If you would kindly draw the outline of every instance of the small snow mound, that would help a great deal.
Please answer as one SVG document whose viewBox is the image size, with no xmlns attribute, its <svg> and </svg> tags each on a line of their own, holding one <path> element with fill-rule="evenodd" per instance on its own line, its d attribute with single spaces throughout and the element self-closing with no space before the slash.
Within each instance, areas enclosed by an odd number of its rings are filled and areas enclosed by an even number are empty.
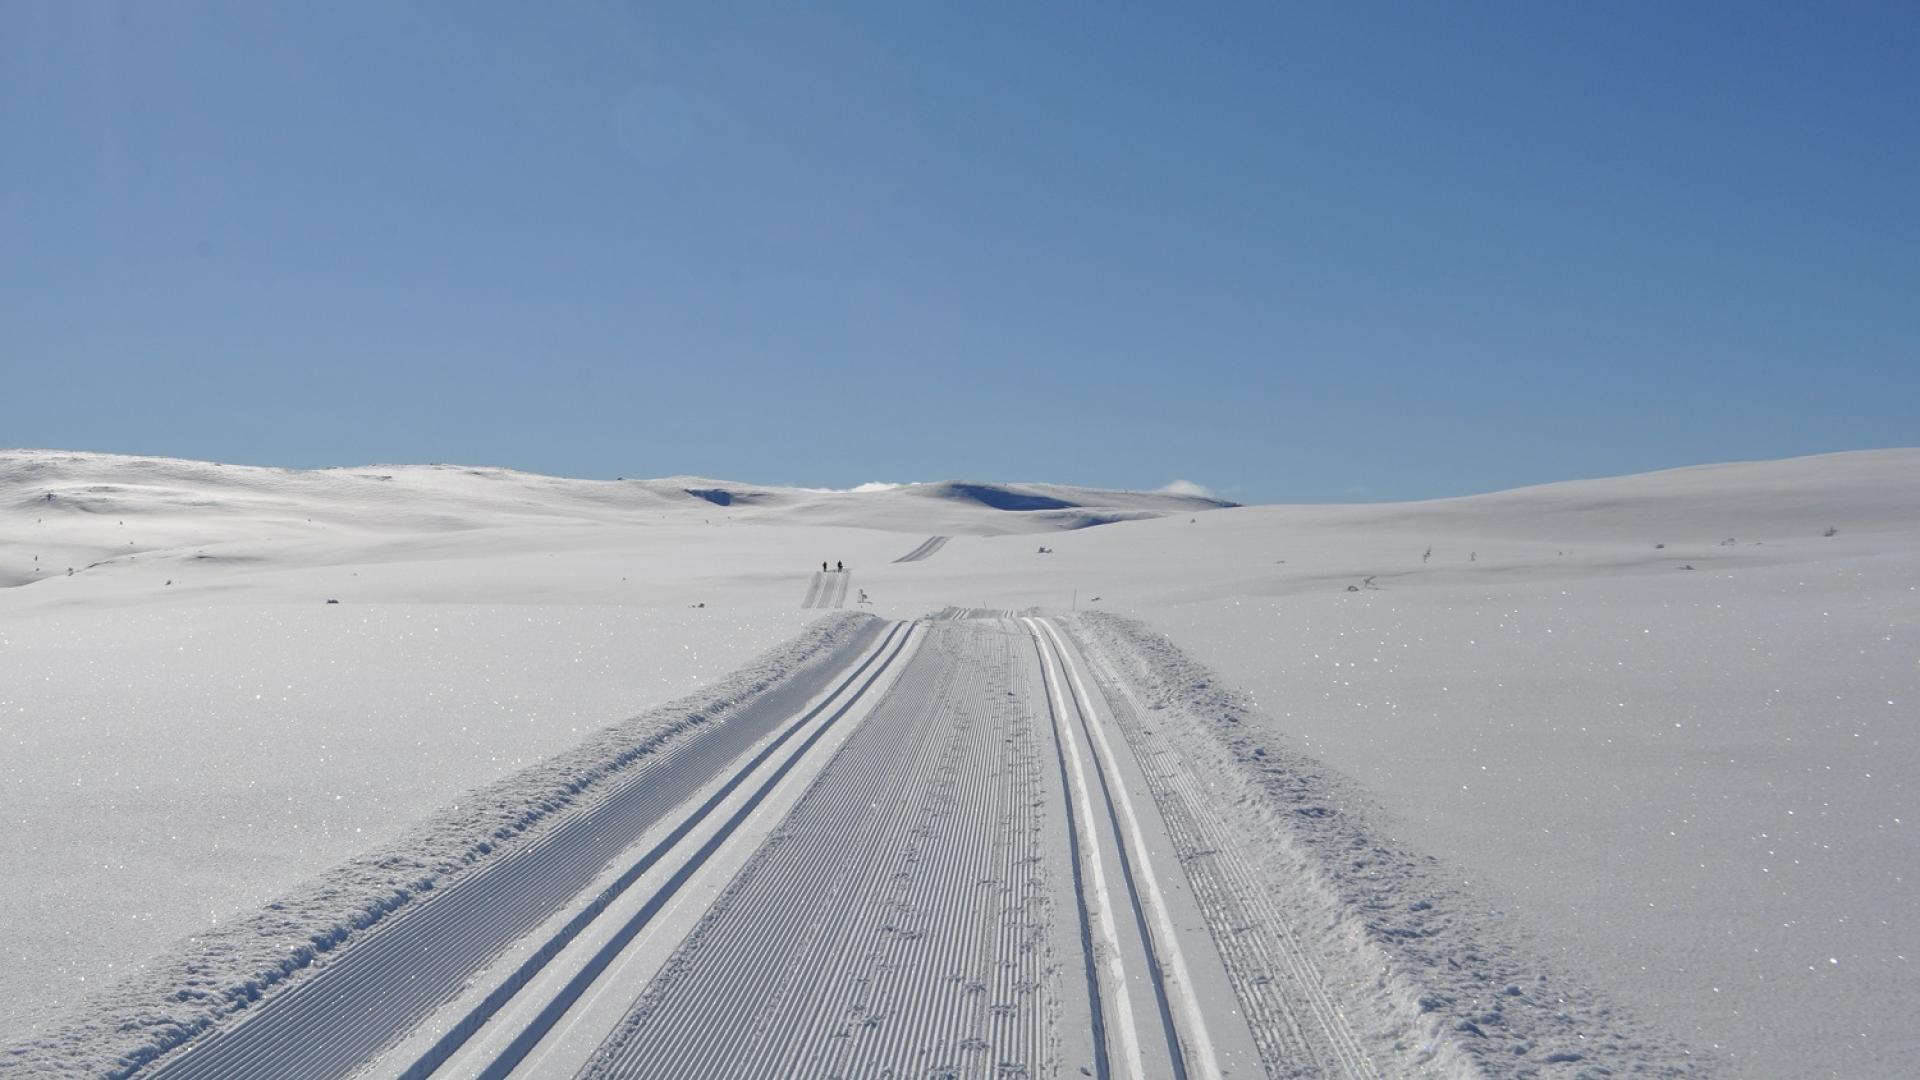
<svg viewBox="0 0 1920 1080">
<path fill-rule="evenodd" d="M 1217 501 L 1218 497 L 1209 487 L 1183 479 L 1176 479 L 1156 490 L 1158 494 L 1181 496 Z"/>
</svg>

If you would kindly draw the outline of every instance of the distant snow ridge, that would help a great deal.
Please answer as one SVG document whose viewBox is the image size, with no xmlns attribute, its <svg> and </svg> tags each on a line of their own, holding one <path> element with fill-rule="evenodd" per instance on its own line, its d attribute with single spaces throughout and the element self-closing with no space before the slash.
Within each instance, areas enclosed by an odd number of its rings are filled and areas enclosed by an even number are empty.
<svg viewBox="0 0 1920 1080">
<path fill-rule="evenodd" d="M 644 479 L 588 480 L 455 465 L 393 465 L 301 470 L 52 450 L 0 450 L 0 504 L 17 512 L 0 518 L 0 587 L 24 585 L 75 569 L 119 566 L 142 555 L 279 539 L 341 543 L 345 526 L 361 531 L 369 544 L 395 534 L 447 533 L 505 526 L 607 523 L 697 522 L 720 515 L 736 521 L 844 526 L 954 535 L 990 535 L 1070 529 L 1236 505 L 1184 486 L 1140 493 L 1050 484 L 963 481 L 863 486 L 848 492 L 738 483 L 697 476 Z M 85 523 L 107 517 L 145 526 L 135 535 L 108 538 Z M 44 557 L 37 567 L 6 556 L 22 551 Z"/>
<path fill-rule="evenodd" d="M 776 684 L 829 664 L 876 619 L 868 614 L 845 613 L 824 617 L 797 638 L 774 649 L 712 688 L 603 729 L 576 748 L 480 789 L 390 847 L 355 859 L 250 917 L 221 926 L 145 963 L 136 974 L 77 1007 L 70 1022 L 45 1035 L 0 1050 L 0 1076 L 127 1076 L 242 1009 L 297 982 L 303 972 L 336 948 L 367 932 L 414 900 L 522 847 L 552 828 L 562 811 L 585 809 L 616 785 L 606 783 L 628 767 L 731 715 Z"/>
<path fill-rule="evenodd" d="M 924 497 L 972 501 L 998 510 L 1025 511 L 1123 507 L 1129 509 L 1161 512 L 1227 508 L 1238 504 L 1216 498 L 1198 486 L 1180 482 L 1153 492 L 1120 492 L 1055 484 L 1029 483 L 1016 484 L 947 481 L 912 486 L 905 490 Z"/>
<path fill-rule="evenodd" d="M 928 485 L 925 495 L 973 501 L 997 510 L 1016 511 L 1057 510 L 1075 508 L 1078 504 L 1068 500 L 1031 491 L 1024 491 L 1012 486 L 952 482 L 942 484 Z"/>
<path fill-rule="evenodd" d="M 1013 484 L 951 481 L 908 486 L 900 492 L 920 499 L 1002 512 L 1007 526 L 1017 524 L 1021 531 L 1048 529 L 1073 530 L 1132 520 L 1148 519 L 1175 513 L 1190 513 L 1234 507 L 1234 503 L 1204 495 L 1175 491 L 1125 492 L 1036 483 Z"/>
<path fill-rule="evenodd" d="M 1149 716 L 1116 706 L 1116 719 L 1145 767 L 1187 771 L 1187 793 L 1233 811 L 1217 827 L 1228 835 L 1192 837 L 1191 875 L 1206 876 L 1218 849 L 1236 852 L 1215 895 L 1227 896 L 1226 924 L 1213 928 L 1230 966 L 1251 973 L 1235 988 L 1251 1016 L 1270 1008 L 1294 1015 L 1294 1026 L 1317 1023 L 1331 1032 L 1352 1029 L 1347 1058 L 1323 1064 L 1327 1075 L 1434 1075 L 1471 1080 L 1537 1076 L 1554 1064 L 1570 1066 L 1569 1076 L 1705 1077 L 1711 1070 L 1657 1029 L 1590 989 L 1572 984 L 1537 958 L 1519 934 L 1453 881 L 1437 861 L 1405 849 L 1375 823 L 1365 790 L 1305 754 L 1256 741 L 1250 701 L 1139 621 L 1104 613 L 1081 613 L 1069 623 L 1112 663 L 1096 675 L 1115 690 L 1109 701 L 1137 700 Z M 1262 1047 L 1270 1073 L 1283 1076 L 1299 1049 Z M 1262 888 L 1235 887 L 1232 871 L 1249 864 Z M 1178 779 L 1156 785 L 1156 801 L 1179 798 Z M 1162 802 L 1170 819 L 1186 813 Z"/>
</svg>

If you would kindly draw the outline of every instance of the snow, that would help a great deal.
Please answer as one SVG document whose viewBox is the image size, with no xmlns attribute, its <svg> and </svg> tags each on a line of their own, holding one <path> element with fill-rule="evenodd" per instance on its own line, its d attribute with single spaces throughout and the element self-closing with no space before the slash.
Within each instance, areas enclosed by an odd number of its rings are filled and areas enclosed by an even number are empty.
<svg viewBox="0 0 1920 1080">
<path fill-rule="evenodd" d="M 700 619 L 701 611 L 445 604 L 316 604 L 157 605 L 120 612 L 62 611 L 9 620 L 0 632 L 0 711 L 6 714 L 4 782 L 9 864 L 20 871 L 0 877 L 0 906 L 35 915 L 1 931 L 10 963 L 0 968 L 0 996 L 52 1009 L 172 939 L 250 912 L 305 879 L 395 836 L 461 793 L 572 746 L 606 723 L 702 687 L 803 626 L 800 616 Z"/>
<path fill-rule="evenodd" d="M 1056 528 L 1098 492 L 976 484 L 972 499 L 935 484 L 864 496 L 763 488 L 698 478 L 593 482 L 452 466 L 387 466 L 306 472 L 94 454 L 10 450 L 0 461 L 0 821 L 4 821 L 0 899 L 0 1044 L 35 1034 L 174 943 L 251 914 L 352 857 L 383 848 L 473 790 L 575 746 L 603 727 L 711 685 L 821 616 L 800 608 L 810 567 L 829 556 L 857 565 L 890 561 L 920 539 L 848 524 L 901 518 L 994 531 Z M 1056 513 L 1002 515 L 977 499 L 1047 498 L 1068 505 Z M 1108 513 L 1199 505 L 1158 495 L 1124 496 Z"/>
<path fill-rule="evenodd" d="M 1243 510 L 1199 519 L 1219 539 L 1196 547 L 1288 560 L 1239 587 L 1161 585 L 1162 596 L 1107 595 L 1256 697 L 1270 731 L 1361 782 L 1386 809 L 1397 839 L 1452 864 L 1486 903 L 1524 927 L 1542 951 L 1741 1075 L 1903 1076 L 1920 1072 L 1920 1045 L 1910 1021 L 1920 985 L 1911 963 L 1920 919 L 1914 766 L 1920 759 L 1920 529 L 1920 454 L 1894 452 L 1662 474 L 1430 504 L 1342 511 Z M 1370 574 L 1378 587 L 1345 592 Z"/>
<path fill-rule="evenodd" d="M 1686 1018 L 1678 1033 L 1745 1066 L 1783 1064 L 1789 1074 L 1877 1075 L 1874 1054 L 1910 1037 L 1916 898 L 1904 880 L 1916 869 L 1912 764 L 1920 758 L 1911 705 L 1920 689 L 1913 631 L 1920 557 L 1841 557 L 1828 562 L 1630 579 L 1581 579 L 1519 586 L 1371 592 L 1332 599 L 1245 600 L 1231 617 L 1198 605 L 1154 620 L 1273 710 L 1275 726 L 1376 791 L 1401 819 L 1400 837 L 1464 866 L 1500 907 L 1522 913 L 1558 952 L 1660 1015 Z"/>
<path fill-rule="evenodd" d="M 392 466 L 300 472 L 44 451 L 0 451 L 0 647 L 0 855 L 24 872 L 0 875 L 0 1044 L 49 1031 L 135 966 L 303 888 L 327 869 L 402 841 L 473 792 L 563 752 L 608 725 L 714 685 L 821 616 L 800 606 L 821 559 L 845 561 L 876 614 L 907 618 L 955 606 L 1108 610 L 1135 617 L 1252 698 L 1241 725 L 1261 742 L 1348 776 L 1356 813 L 1435 865 L 1479 920 L 1734 1075 L 1920 1075 L 1912 943 L 1920 938 L 1914 772 L 1920 748 L 1920 450 L 1891 450 L 1707 467 L 1407 505 L 1223 508 L 1186 484 L 1161 493 L 1109 493 L 1056 485 L 944 483 L 820 493 L 704 479 L 581 481 L 449 466 Z M 953 538 L 924 561 L 893 563 L 935 534 Z"/>
<path fill-rule="evenodd" d="M 1265 731 L 1251 702 L 1145 624 L 1104 613 L 1084 613 L 1075 622 L 1107 658 L 1109 700 L 1135 698 L 1146 703 L 1123 727 L 1142 763 L 1152 761 L 1202 805 L 1225 810 L 1200 851 L 1235 853 L 1232 860 L 1192 860 L 1189 874 L 1250 872 L 1251 884 L 1240 890 L 1256 907 L 1233 917 L 1219 937 L 1240 944 L 1270 927 L 1288 927 L 1275 953 L 1293 955 L 1293 964 L 1267 964 L 1259 983 L 1284 983 L 1276 1005 L 1339 1020 L 1381 1073 L 1489 1079 L 1538 1075 L 1540 1065 L 1584 1060 L 1610 1073 L 1655 1076 L 1700 1075 L 1702 1063 L 1647 1017 L 1623 1008 L 1532 946 L 1505 913 L 1488 910 L 1450 868 L 1389 835 L 1381 812 L 1362 787 Z M 1282 1055 L 1272 1072 L 1283 1076 L 1293 1055 Z"/>
<path fill-rule="evenodd" d="M 625 769 L 732 716 L 776 682 L 807 670 L 832 674 L 835 658 L 859 643 L 872 618 L 845 613 L 825 619 L 701 692 L 592 733 L 578 744 L 460 796 L 388 842 L 353 852 L 352 857 L 253 910 L 212 924 L 136 969 L 89 989 L 84 1005 L 0 1062 L 32 1073 L 115 1074 L 153 1058 L 258 998 L 404 905 L 525 847 L 563 819 L 563 811 L 583 809 L 608 796 Z"/>
</svg>

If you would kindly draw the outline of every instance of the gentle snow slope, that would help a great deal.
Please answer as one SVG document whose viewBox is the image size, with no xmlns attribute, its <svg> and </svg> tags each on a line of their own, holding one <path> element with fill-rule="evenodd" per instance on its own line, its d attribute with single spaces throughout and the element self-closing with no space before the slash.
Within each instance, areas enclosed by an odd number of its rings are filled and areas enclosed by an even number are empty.
<svg viewBox="0 0 1920 1080">
<path fill-rule="evenodd" d="M 1060 541 L 1060 585 L 1141 617 L 1256 696 L 1274 731 L 1366 784 L 1398 819 L 1400 838 L 1456 864 L 1478 892 L 1575 969 L 1746 1076 L 1920 1076 L 1920 1034 L 1916 1034 L 1920 788 L 1920 453 L 1896 451 L 1688 470 L 1433 503 L 1351 508 L 1254 508 Z"/>
</svg>

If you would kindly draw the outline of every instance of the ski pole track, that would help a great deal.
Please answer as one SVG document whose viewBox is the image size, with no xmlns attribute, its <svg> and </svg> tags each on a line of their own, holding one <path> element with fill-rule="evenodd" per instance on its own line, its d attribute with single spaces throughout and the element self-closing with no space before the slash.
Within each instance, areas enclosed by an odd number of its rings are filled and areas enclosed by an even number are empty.
<svg viewBox="0 0 1920 1080">
<path fill-rule="evenodd" d="M 1045 789 L 1042 741 L 1025 701 L 1012 690 L 1012 649 L 1004 629 L 948 625 L 931 634 L 892 689 L 822 771 L 782 827 L 728 889 L 585 1070 L 587 1076 L 727 1077 L 749 1075 L 899 1076 L 1036 1075 L 1055 1054 L 1046 965 L 1046 888 L 1041 832 Z"/>
<path fill-rule="evenodd" d="M 1256 880 L 1242 860 L 1221 856 L 1239 846 L 1192 769 L 1144 724 L 1123 678 L 1106 658 L 1089 649 L 1089 664 L 1113 719 L 1133 751 L 1180 856 L 1214 942 L 1251 1027 L 1264 1066 L 1271 1076 L 1332 1076 L 1369 1079 L 1379 1075 L 1318 968 L 1269 890 Z"/>
<path fill-rule="evenodd" d="M 253 1077 L 321 1078 L 347 1076 L 460 990 L 469 977 L 584 889 L 614 857 L 846 669 L 828 663 L 698 729 L 681 742 L 635 764 L 611 792 L 524 847 L 430 895 L 340 951 L 304 981 L 269 999 L 249 1016 L 154 1064 L 154 1076 L 190 1080 L 242 1080 Z M 897 623 L 834 692 L 837 697 L 902 634 Z M 568 925 L 569 939 L 610 897 L 606 896 Z M 565 943 L 557 940 L 527 962 L 537 968 Z M 877 629 L 859 642 L 870 645 Z"/>
<path fill-rule="evenodd" d="M 943 548 L 951 537 L 945 536 L 931 536 L 905 555 L 895 560 L 896 564 L 925 560 Z"/>
</svg>

